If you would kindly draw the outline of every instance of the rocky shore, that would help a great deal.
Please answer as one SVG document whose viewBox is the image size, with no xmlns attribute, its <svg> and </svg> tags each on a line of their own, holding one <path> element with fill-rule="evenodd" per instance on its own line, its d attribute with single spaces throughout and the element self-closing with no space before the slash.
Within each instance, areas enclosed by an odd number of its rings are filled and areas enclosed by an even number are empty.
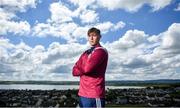
<svg viewBox="0 0 180 108">
<path fill-rule="evenodd" d="M 149 87 L 148 88 L 136 89 L 107 89 L 106 92 L 106 106 L 139 106 L 158 107 L 180 107 L 180 87 L 159 88 Z M 78 101 L 77 90 L 0 90 L 0 106 L 3 107 L 77 107 L 78 105 Z"/>
<path fill-rule="evenodd" d="M 78 102 L 77 90 L 0 90 L 0 106 L 17 107 L 62 107 L 66 106 L 73 107 L 77 106 Z"/>
</svg>

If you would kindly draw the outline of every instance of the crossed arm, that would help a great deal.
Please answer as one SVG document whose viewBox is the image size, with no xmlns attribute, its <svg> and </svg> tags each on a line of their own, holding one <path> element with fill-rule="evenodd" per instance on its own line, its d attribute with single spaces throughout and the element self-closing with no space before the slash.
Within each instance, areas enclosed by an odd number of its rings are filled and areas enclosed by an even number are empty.
<svg viewBox="0 0 180 108">
<path fill-rule="evenodd" d="M 99 65 L 100 64 L 104 61 L 105 55 L 106 52 L 101 49 L 96 50 L 93 54 L 92 52 L 92 54 L 88 59 L 88 55 L 85 53 L 83 53 L 79 59 L 75 64 L 73 68 L 73 73 L 72 71 L 73 76 L 79 76 L 87 74 L 92 73 L 94 69 L 96 69 Z"/>
</svg>

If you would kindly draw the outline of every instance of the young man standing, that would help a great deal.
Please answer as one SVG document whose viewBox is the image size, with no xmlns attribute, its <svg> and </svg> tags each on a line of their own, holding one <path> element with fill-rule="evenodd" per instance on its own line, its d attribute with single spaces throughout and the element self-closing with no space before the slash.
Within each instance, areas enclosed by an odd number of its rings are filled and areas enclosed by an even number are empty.
<svg viewBox="0 0 180 108">
<path fill-rule="evenodd" d="M 72 71 L 73 76 L 80 76 L 80 85 L 78 94 L 80 99 L 80 107 L 104 107 L 105 105 L 105 73 L 107 65 L 108 57 L 108 53 L 106 49 L 101 46 L 99 42 L 101 38 L 101 34 L 99 29 L 93 27 L 89 29 L 87 34 L 88 36 L 88 40 L 91 46 L 91 48 L 87 50 L 81 55 L 79 59 L 75 64 L 73 68 L 73 73 Z"/>
</svg>

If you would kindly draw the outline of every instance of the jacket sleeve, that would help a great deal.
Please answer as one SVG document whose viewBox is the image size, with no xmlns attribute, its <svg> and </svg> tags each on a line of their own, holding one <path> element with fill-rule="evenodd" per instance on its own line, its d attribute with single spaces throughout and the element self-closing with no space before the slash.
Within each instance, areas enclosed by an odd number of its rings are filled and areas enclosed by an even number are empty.
<svg viewBox="0 0 180 108">
<path fill-rule="evenodd" d="M 93 52 L 95 53 L 92 53 L 91 57 L 90 55 L 90 59 L 89 57 L 85 64 L 84 69 L 84 74 L 87 74 L 93 72 L 94 68 L 95 70 L 104 60 L 106 56 L 107 58 L 106 52 L 102 49 L 98 49 Z"/>
<path fill-rule="evenodd" d="M 75 64 L 73 68 L 73 73 L 72 71 L 73 76 L 81 76 L 83 73 L 83 71 L 81 67 L 82 67 L 83 61 L 83 55 L 85 54 L 82 54 L 79 59 Z"/>
</svg>

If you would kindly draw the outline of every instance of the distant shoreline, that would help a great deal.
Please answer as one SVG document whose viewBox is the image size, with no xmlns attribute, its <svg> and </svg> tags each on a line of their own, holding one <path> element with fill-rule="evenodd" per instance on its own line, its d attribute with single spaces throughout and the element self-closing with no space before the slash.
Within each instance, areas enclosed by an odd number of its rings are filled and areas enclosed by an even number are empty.
<svg viewBox="0 0 180 108">
<path fill-rule="evenodd" d="M 4 84 L 0 84 L 0 90 L 70 90 L 68 89 L 72 90 L 75 89 L 73 90 L 77 90 L 79 89 L 79 85 L 50 85 L 34 84 L 7 84 L 9 85 Z M 106 90 L 109 89 L 131 89 L 129 88 L 138 89 L 145 88 L 147 87 L 137 86 L 106 86 Z"/>
<path fill-rule="evenodd" d="M 40 90 L 51 90 L 55 89 L 60 90 L 77 89 L 79 88 L 79 81 L 0 81 L 0 89 L 20 89 L 24 90 L 26 89 L 35 90 L 39 89 Z M 154 80 L 140 81 L 136 81 L 130 80 L 128 81 L 106 81 L 106 90 L 107 88 L 114 89 L 120 89 L 137 88 L 143 88 L 154 87 L 158 88 L 169 87 L 175 87 L 180 86 L 180 80 Z"/>
<path fill-rule="evenodd" d="M 160 80 L 143 80 L 145 81 L 139 80 L 122 80 L 116 81 L 118 80 L 110 81 L 106 81 L 106 85 L 109 86 L 147 86 L 162 85 L 169 85 L 180 84 L 180 79 L 178 80 L 177 78 L 176 80 L 172 79 L 164 79 Z M 3 84 L 7 85 L 10 84 L 36 84 L 43 85 L 41 84 L 46 85 L 79 85 L 79 81 L 0 81 L 1 86 Z"/>
</svg>

